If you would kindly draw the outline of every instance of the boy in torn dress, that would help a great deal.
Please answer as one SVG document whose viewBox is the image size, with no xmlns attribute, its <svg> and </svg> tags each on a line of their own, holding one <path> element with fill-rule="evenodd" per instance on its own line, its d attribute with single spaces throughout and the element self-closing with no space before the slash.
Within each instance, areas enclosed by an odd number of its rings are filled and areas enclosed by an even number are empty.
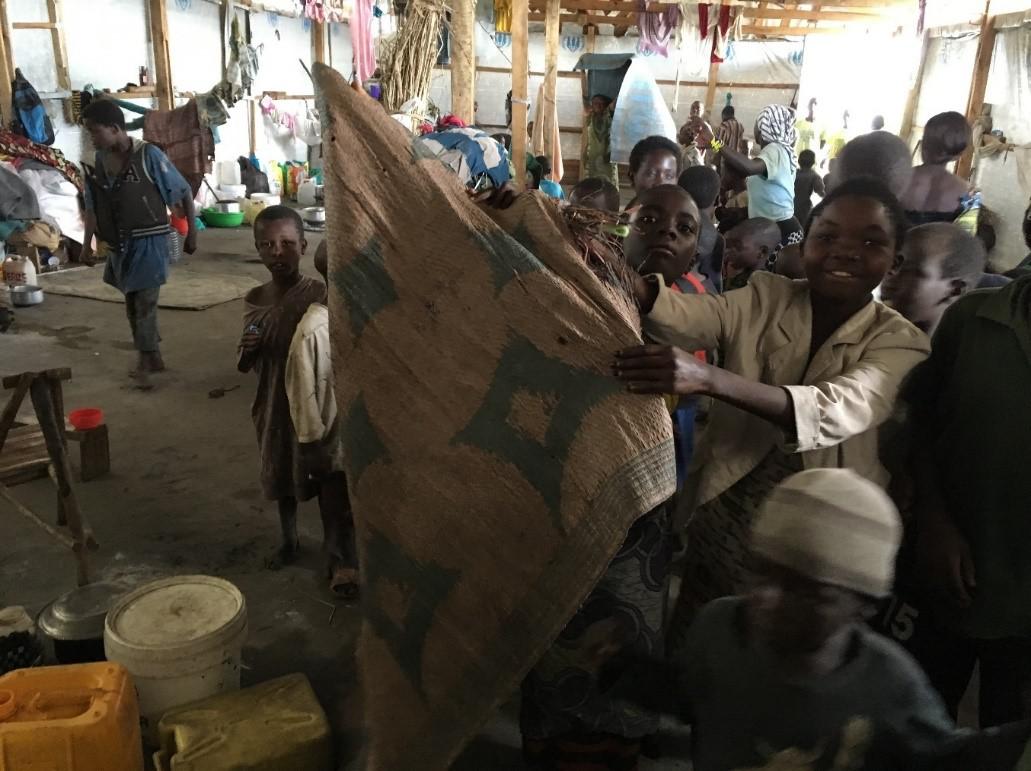
<svg viewBox="0 0 1031 771">
<path fill-rule="evenodd" d="M 106 99 L 91 104 L 83 113 L 84 123 L 97 150 L 93 168 L 85 164 L 85 234 L 80 260 L 86 264 L 94 264 L 92 241 L 97 234 L 100 248 L 108 253 L 103 280 L 125 294 L 126 310 L 138 356 L 137 365 L 131 376 L 139 378 L 141 387 L 149 387 L 148 375 L 166 368 L 160 353 L 157 313 L 160 288 L 166 282 L 169 259 L 169 222 L 168 207 L 180 205 L 190 226 L 182 249 L 190 255 L 197 249 L 193 197 L 189 185 L 159 148 L 127 135 L 122 109 Z"/>
</svg>

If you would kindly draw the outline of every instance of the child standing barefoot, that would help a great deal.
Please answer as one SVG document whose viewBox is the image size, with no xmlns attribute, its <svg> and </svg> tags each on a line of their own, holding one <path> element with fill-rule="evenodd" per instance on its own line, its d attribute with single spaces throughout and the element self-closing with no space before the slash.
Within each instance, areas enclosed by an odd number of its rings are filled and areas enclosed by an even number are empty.
<svg viewBox="0 0 1031 771">
<path fill-rule="evenodd" d="M 329 312 L 325 303 L 313 302 L 299 323 L 290 346 L 285 375 L 292 421 L 307 471 L 317 487 L 324 534 L 323 548 L 327 558 L 326 572 L 331 591 L 344 599 L 352 599 L 358 594 L 358 575 L 353 522 L 343 462 L 343 445 L 335 399 L 329 327 Z M 328 285 L 327 242 L 322 240 L 315 254 L 315 267 Z"/>
<path fill-rule="evenodd" d="M 245 298 L 244 333 L 240 340 L 238 366 L 240 372 L 256 371 L 259 379 L 252 410 L 259 448 L 262 487 L 266 499 L 278 502 L 283 541 L 278 557 L 281 562 L 288 563 L 294 559 L 299 546 L 296 525 L 297 501 L 311 499 L 317 491 L 305 468 L 292 422 L 285 384 L 285 369 L 291 341 L 298 323 L 313 302 L 325 302 L 326 288 L 322 283 L 299 273 L 299 264 L 307 246 L 300 217 L 294 210 L 284 206 L 274 206 L 261 211 L 254 223 L 255 244 L 261 260 L 273 277 L 270 281 L 251 290 Z"/>
</svg>

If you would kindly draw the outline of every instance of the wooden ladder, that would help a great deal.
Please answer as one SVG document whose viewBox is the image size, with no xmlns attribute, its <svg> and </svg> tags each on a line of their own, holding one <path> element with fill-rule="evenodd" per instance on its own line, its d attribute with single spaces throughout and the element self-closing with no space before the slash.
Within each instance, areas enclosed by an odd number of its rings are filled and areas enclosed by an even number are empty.
<svg viewBox="0 0 1031 771">
<path fill-rule="evenodd" d="M 12 101 L 12 82 L 16 68 L 11 41 L 12 30 L 35 29 L 50 30 L 57 78 L 58 91 L 50 94 L 40 94 L 41 98 L 56 98 L 62 100 L 66 119 L 71 121 L 70 99 L 71 95 L 71 82 L 63 26 L 63 15 L 62 0 L 46 0 L 48 17 L 46 21 L 32 22 L 9 22 L 7 14 L 7 2 L 0 0 L 0 115 L 3 119 L 2 126 L 6 128 L 13 117 L 11 113 Z"/>
</svg>

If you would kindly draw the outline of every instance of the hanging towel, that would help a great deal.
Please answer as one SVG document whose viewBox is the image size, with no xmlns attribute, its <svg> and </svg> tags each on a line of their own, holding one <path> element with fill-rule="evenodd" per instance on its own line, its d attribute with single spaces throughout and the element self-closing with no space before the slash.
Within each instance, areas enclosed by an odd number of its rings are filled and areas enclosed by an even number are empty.
<svg viewBox="0 0 1031 771">
<path fill-rule="evenodd" d="M 544 94 L 544 86 L 543 81 L 539 87 L 537 104 L 538 108 L 534 121 L 533 135 L 531 139 L 532 148 L 535 154 L 545 154 L 544 128 L 545 124 L 544 110 L 554 112 L 552 143 L 554 150 L 550 158 L 552 166 L 552 171 L 548 178 L 556 182 L 561 182 L 564 174 L 564 167 L 562 158 L 561 139 L 557 110 L 557 106 L 554 102 L 546 104 Z"/>
<path fill-rule="evenodd" d="M 652 52 L 657 53 L 664 57 L 668 57 L 668 46 L 673 35 L 680 23 L 680 7 L 670 3 L 662 12 L 647 12 L 647 0 L 639 0 L 638 24 L 640 32 L 640 51 L 645 52 Z"/>
<path fill-rule="evenodd" d="M 711 63 L 722 63 L 727 56 L 731 41 L 740 35 L 740 29 L 741 15 L 735 13 L 734 8 L 728 5 L 722 5 L 720 9 L 714 31 L 713 47 L 711 59 Z"/>
<path fill-rule="evenodd" d="M 354 71 L 356 80 L 361 84 L 372 76 L 377 67 L 371 26 L 373 15 L 373 0 L 355 0 L 350 26 L 352 33 L 352 41 L 354 54 Z"/>
</svg>

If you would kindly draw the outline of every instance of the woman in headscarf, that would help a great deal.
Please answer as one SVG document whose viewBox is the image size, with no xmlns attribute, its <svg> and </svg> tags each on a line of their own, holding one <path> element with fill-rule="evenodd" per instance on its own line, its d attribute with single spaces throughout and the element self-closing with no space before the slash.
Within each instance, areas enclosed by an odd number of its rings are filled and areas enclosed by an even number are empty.
<svg viewBox="0 0 1031 771">
<path fill-rule="evenodd" d="M 749 218 L 765 218 L 777 222 L 781 233 L 780 247 L 800 243 L 803 235 L 802 226 L 794 216 L 794 183 L 798 166 L 793 149 L 796 141 L 795 114 L 791 108 L 781 105 L 770 105 L 762 110 L 756 121 L 754 135 L 761 149 L 758 156 L 753 159 L 716 140 L 710 127 L 706 124 L 698 134 L 698 148 L 711 149 L 723 162 L 726 167 L 746 178 Z"/>
</svg>

